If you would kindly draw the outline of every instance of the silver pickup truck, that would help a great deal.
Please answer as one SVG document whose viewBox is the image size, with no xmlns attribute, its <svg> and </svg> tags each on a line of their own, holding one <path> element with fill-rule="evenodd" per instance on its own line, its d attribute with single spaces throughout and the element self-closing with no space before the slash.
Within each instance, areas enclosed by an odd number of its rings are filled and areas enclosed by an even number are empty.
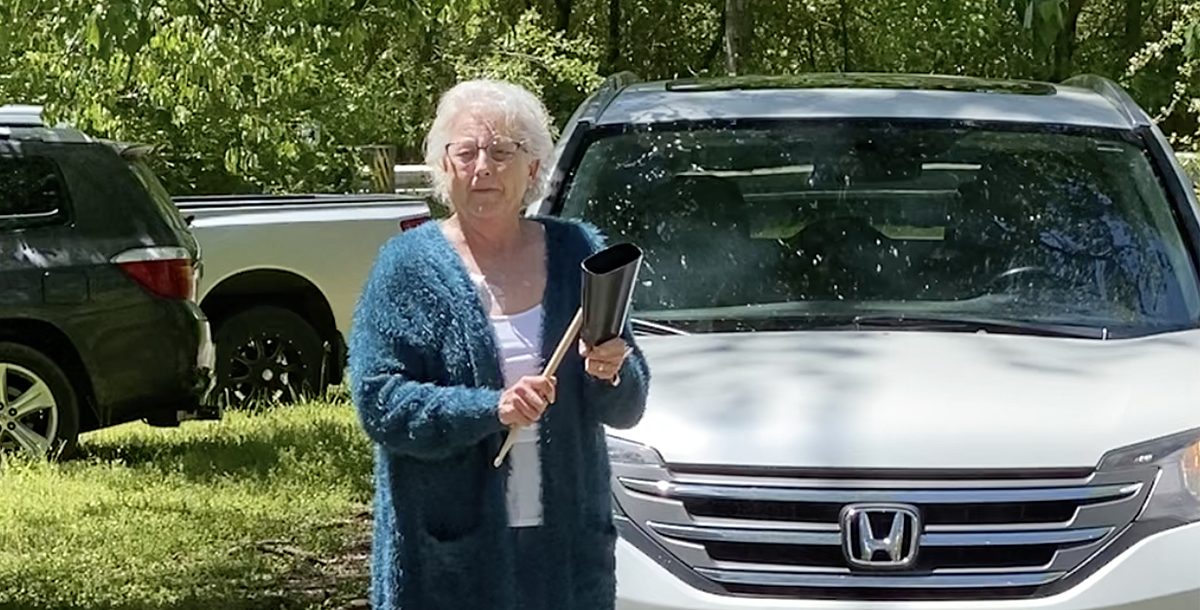
<svg viewBox="0 0 1200 610">
<path fill-rule="evenodd" d="M 344 342 L 358 293 L 381 244 L 398 232 L 418 225 L 430 218 L 426 199 L 417 194 L 371 194 L 359 195 L 202 196 L 173 198 L 178 208 L 188 220 L 205 256 L 198 298 L 213 327 L 217 361 L 217 399 L 225 407 L 244 407 L 258 402 L 287 401 L 322 391 L 330 384 L 340 384 L 345 356 Z"/>
</svg>

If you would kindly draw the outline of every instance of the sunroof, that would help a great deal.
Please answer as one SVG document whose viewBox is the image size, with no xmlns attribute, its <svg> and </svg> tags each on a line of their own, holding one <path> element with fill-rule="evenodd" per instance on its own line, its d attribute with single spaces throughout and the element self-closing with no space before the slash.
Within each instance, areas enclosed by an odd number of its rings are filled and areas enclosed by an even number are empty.
<svg viewBox="0 0 1200 610">
<path fill-rule="evenodd" d="M 713 91 L 743 89 L 794 89 L 827 88 L 902 89 L 1039 95 L 1052 95 L 1056 90 L 1049 84 L 1025 81 L 999 80 L 954 76 L 899 74 L 836 73 L 814 73 L 782 76 L 759 76 L 725 77 L 674 80 L 666 84 L 666 89 L 673 91 Z"/>
</svg>

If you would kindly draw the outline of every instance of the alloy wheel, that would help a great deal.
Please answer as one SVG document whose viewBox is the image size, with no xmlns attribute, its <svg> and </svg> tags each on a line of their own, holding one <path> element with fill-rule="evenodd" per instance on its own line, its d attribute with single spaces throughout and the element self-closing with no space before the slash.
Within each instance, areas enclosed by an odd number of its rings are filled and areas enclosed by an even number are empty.
<svg viewBox="0 0 1200 610">
<path fill-rule="evenodd" d="M 16 364 L 0 362 L 0 451 L 22 451 L 36 458 L 44 457 L 50 450 L 57 438 L 59 423 L 59 410 L 57 402 L 47 383 L 32 371 Z"/>
<path fill-rule="evenodd" d="M 263 333 L 251 338 L 233 352 L 229 365 L 229 372 L 224 390 L 230 402 L 243 403 L 258 401 L 273 403 L 288 399 L 294 400 L 302 389 L 299 385 L 305 377 L 305 368 L 300 352 L 291 342 L 276 335 Z"/>
</svg>

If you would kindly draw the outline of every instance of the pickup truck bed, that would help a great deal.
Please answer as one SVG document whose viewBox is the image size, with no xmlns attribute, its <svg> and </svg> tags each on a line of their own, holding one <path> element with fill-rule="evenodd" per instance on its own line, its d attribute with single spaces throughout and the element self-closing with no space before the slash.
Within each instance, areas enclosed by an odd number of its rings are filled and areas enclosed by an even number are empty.
<svg viewBox="0 0 1200 610">
<path fill-rule="evenodd" d="M 178 208 L 189 222 L 203 252 L 204 268 L 198 292 L 201 306 L 213 324 L 217 358 L 217 395 L 228 406 L 247 406 L 259 400 L 293 400 L 341 381 L 345 355 L 344 342 L 359 292 L 380 247 L 393 235 L 430 219 L 428 204 L 421 197 L 389 194 L 315 195 L 228 195 L 173 198 Z"/>
</svg>

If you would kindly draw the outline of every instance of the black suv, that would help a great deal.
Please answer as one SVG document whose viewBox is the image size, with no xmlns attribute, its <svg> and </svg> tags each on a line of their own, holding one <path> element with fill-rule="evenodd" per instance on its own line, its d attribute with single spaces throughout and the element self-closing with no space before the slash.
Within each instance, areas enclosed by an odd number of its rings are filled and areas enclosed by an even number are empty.
<svg viewBox="0 0 1200 610">
<path fill-rule="evenodd" d="M 81 432 L 140 419 L 162 426 L 215 415 L 203 406 L 211 385 L 213 352 L 208 323 L 194 299 L 201 266 L 199 247 L 165 190 L 141 158 L 147 148 L 94 139 L 71 128 L 45 126 L 38 106 L 0 106 L 0 451 L 21 450 L 38 455 L 69 455 Z"/>
</svg>

